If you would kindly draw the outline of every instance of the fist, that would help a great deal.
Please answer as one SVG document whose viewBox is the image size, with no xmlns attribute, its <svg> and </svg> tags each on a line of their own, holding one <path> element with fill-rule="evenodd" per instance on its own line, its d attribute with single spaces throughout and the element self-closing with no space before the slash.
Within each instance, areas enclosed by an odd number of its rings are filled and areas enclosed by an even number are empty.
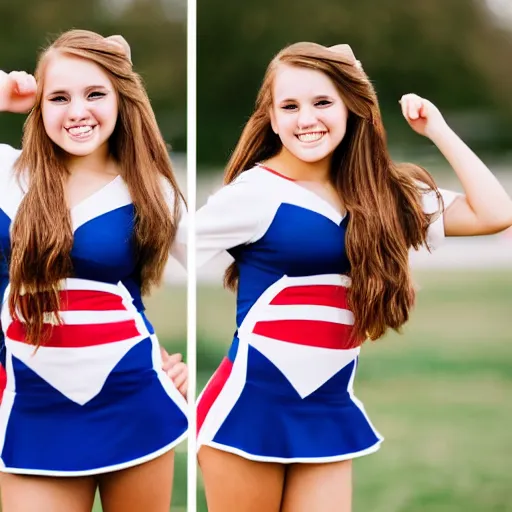
<svg viewBox="0 0 512 512">
<path fill-rule="evenodd" d="M 186 398 L 188 386 L 188 367 L 182 360 L 182 355 L 178 353 L 169 355 L 165 349 L 161 346 L 162 368 L 173 382 L 178 391 Z"/>
<path fill-rule="evenodd" d="M 429 101 L 414 94 L 407 94 L 401 97 L 400 103 L 403 115 L 406 120 L 413 130 L 422 135 L 432 139 L 438 132 L 443 130 L 447 125 L 442 115 L 436 106 Z"/>
<path fill-rule="evenodd" d="M 34 77 L 22 71 L 13 71 L 8 74 L 0 70 L 0 111 L 19 113 L 26 113 L 30 111 L 34 105 L 36 97 L 37 85 Z"/>
</svg>

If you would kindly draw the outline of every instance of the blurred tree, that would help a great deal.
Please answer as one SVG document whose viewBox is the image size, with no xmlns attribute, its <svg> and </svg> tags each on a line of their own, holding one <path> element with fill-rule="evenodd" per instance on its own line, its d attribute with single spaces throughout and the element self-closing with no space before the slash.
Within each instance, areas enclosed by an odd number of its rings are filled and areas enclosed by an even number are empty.
<svg viewBox="0 0 512 512">
<path fill-rule="evenodd" d="M 5 71 L 18 70 L 33 72 L 39 51 L 61 33 L 72 28 L 81 28 L 95 31 L 103 35 L 122 34 L 131 45 L 134 68 L 143 76 L 162 134 L 175 150 L 186 151 L 186 0 L 90 0 L 86 2 L 70 2 L 66 0 L 21 0 L 17 2 L 2 0 L 0 4 L 0 68 Z M 25 116 L 5 114 L 0 115 L 0 141 L 18 146 Z"/>
<path fill-rule="evenodd" d="M 418 140 L 401 120 L 397 102 L 403 93 L 412 92 L 428 97 L 439 106 L 459 133 L 474 146 L 486 149 L 509 147 L 512 141 L 512 75 L 509 64 L 512 59 L 512 35 L 495 26 L 482 0 L 388 0 L 382 4 L 371 0 L 324 0 L 316 5 L 306 0 L 279 2 L 271 0 L 248 0 L 232 4 L 227 8 L 224 0 L 210 0 L 198 5 L 198 160 L 203 166 L 225 162 L 234 146 L 244 123 L 252 111 L 254 100 L 268 62 L 282 47 L 294 42 L 308 40 L 327 45 L 348 42 L 377 87 L 390 142 Z"/>
</svg>

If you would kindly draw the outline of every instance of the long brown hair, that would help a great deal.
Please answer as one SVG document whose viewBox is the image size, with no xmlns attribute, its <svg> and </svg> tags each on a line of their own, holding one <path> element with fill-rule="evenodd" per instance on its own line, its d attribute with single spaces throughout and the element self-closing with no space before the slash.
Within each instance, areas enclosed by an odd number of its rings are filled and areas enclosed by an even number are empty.
<svg viewBox="0 0 512 512">
<path fill-rule="evenodd" d="M 10 269 L 10 285 L 9 308 L 13 318 L 21 318 L 25 324 L 27 342 L 39 345 L 47 332 L 44 322 L 47 315 L 58 318 L 60 280 L 74 275 L 70 253 L 74 242 L 69 209 L 66 204 L 64 186 L 69 173 L 63 162 L 62 151 L 46 134 L 42 117 L 42 97 L 44 73 L 48 60 L 63 55 L 84 58 L 99 65 L 107 74 L 118 96 L 118 117 L 115 129 L 109 141 L 110 150 L 128 187 L 136 213 L 134 233 L 142 293 L 147 293 L 153 285 L 160 282 L 177 227 L 181 195 L 170 162 L 166 145 L 161 135 L 140 76 L 134 72 L 126 50 L 95 33 L 82 30 L 73 30 L 63 34 L 41 55 L 35 74 L 38 89 L 35 104 L 26 121 L 23 134 L 22 151 L 15 168 L 19 177 L 28 176 L 28 189 L 13 223 Z M 162 187 L 167 182 L 175 197 L 173 212 L 169 211 Z"/>
<path fill-rule="evenodd" d="M 332 156 L 331 177 L 350 217 L 346 234 L 346 250 L 350 265 L 351 286 L 348 291 L 349 304 L 355 318 L 352 343 L 355 347 L 367 338 L 374 340 L 381 337 L 389 327 L 398 330 L 408 319 L 415 295 L 410 273 L 408 253 L 411 247 L 417 249 L 426 242 L 427 229 L 435 214 L 424 214 L 421 194 L 432 190 L 436 191 L 441 209 L 442 200 L 434 181 L 427 171 L 413 164 L 395 164 L 390 158 L 376 93 L 367 76 L 347 45 L 340 51 L 312 43 L 297 43 L 282 50 L 270 63 L 258 95 L 254 112 L 248 121 L 226 168 L 225 183 L 230 183 L 242 172 L 280 152 L 283 144 L 271 128 L 270 113 L 273 103 L 273 83 L 276 70 L 282 64 L 320 71 L 332 80 L 349 111 L 346 134 Z M 238 274 L 235 261 L 225 273 L 225 285 L 233 290 L 237 288 Z"/>
</svg>

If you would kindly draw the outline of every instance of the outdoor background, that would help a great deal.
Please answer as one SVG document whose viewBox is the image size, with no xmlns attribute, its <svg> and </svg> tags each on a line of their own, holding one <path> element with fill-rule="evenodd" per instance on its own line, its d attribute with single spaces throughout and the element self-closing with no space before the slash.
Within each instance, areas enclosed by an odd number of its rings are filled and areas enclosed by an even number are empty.
<svg viewBox="0 0 512 512">
<path fill-rule="evenodd" d="M 0 69 L 5 71 L 22 70 L 33 73 L 39 50 L 61 33 L 72 28 L 88 29 L 104 35 L 122 34 L 131 45 L 134 68 L 143 78 L 163 136 L 172 148 L 171 154 L 180 183 L 184 187 L 186 182 L 185 169 L 186 134 L 186 19 L 187 9 L 186 0 L 89 0 L 83 3 L 67 0 L 0 0 Z M 186 299 L 182 277 L 165 290 L 172 299 L 172 312 L 167 304 L 160 304 L 157 298 L 150 305 L 148 316 L 154 322 L 162 343 L 172 352 L 186 352 Z M 177 449 L 172 511 L 184 512 L 186 508 L 186 443 L 182 443 Z M 7 143 L 20 148 L 21 132 L 25 116 L 0 113 L 0 143 Z M 93 512 L 101 512 L 101 506 L 97 502 Z M 168 275 L 175 277 L 178 271 L 173 269 Z"/>
<path fill-rule="evenodd" d="M 510 483 L 512 443 L 512 237 L 504 234 L 479 240 L 451 240 L 434 255 L 417 255 L 413 262 L 420 291 L 416 310 L 402 337 L 393 336 L 364 348 L 355 388 L 376 427 L 387 439 L 378 453 L 355 461 L 355 512 L 512 512 Z M 321 0 L 317 2 L 254 0 L 238 1 L 198 0 L 198 204 L 221 184 L 221 172 L 251 111 L 267 63 L 284 45 L 305 39 L 324 44 L 350 43 L 377 88 L 393 155 L 399 160 L 410 160 L 429 167 L 443 187 L 461 189 L 430 142 L 410 132 L 398 109 L 398 100 L 404 92 L 417 92 L 436 103 L 459 134 L 484 158 L 512 194 L 512 2 L 506 0 Z M 91 0 L 82 3 L 65 0 L 0 0 L 0 69 L 33 71 L 38 51 L 52 36 L 73 27 L 91 29 L 106 35 L 121 33 L 130 43 L 135 68 L 145 80 L 161 130 L 173 149 L 171 154 L 182 186 L 185 182 L 186 118 L 186 0 Z M 204 270 L 198 294 L 198 350 L 199 390 L 225 354 L 234 330 L 234 296 L 221 289 L 219 266 Z M 148 301 L 148 313 L 160 338 L 170 351 L 185 351 L 185 294 L 183 274 L 170 266 L 168 284 Z M 177 457 L 173 511 L 186 511 L 186 455 L 180 446 Z M 19 146 L 23 116 L 4 114 L 0 116 L 0 141 Z M 203 494 L 199 491 L 199 512 L 206 512 Z"/>
<path fill-rule="evenodd" d="M 393 335 L 363 348 L 355 389 L 376 427 L 386 439 L 378 453 L 355 461 L 355 512 L 512 512 L 511 472 L 512 426 L 512 237 L 503 234 L 478 240 L 449 240 L 435 255 L 418 254 L 412 260 L 420 290 L 416 310 L 402 336 Z M 457 180 L 430 142 L 413 133 L 401 117 L 398 101 L 404 93 L 415 92 L 433 101 L 464 140 L 481 155 L 512 193 L 512 1 L 506 0 L 489 2 L 470 0 L 336 0 L 304 1 L 246 0 L 237 3 L 224 0 L 198 1 L 198 205 L 222 183 L 222 170 L 250 114 L 268 61 L 285 45 L 305 39 L 327 45 L 349 43 L 377 89 L 393 157 L 420 163 L 432 171 L 441 186 L 460 190 Z M 203 272 L 198 295 L 198 347 L 199 383 L 201 388 L 227 351 L 234 329 L 234 296 L 221 288 L 221 264 L 214 265 Z M 199 511 L 205 512 L 204 494 L 199 490 Z"/>
</svg>

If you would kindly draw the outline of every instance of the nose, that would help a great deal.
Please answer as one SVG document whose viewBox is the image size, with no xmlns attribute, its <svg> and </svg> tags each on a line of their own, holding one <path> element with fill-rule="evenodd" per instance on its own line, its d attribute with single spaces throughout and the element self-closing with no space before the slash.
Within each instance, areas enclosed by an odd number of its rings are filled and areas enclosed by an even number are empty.
<svg viewBox="0 0 512 512">
<path fill-rule="evenodd" d="M 297 123 L 299 128 L 302 129 L 310 127 L 316 125 L 317 119 L 314 111 L 311 107 L 307 106 L 302 106 L 299 111 L 298 119 Z"/>
<path fill-rule="evenodd" d="M 70 102 L 68 112 L 68 116 L 70 120 L 75 121 L 82 120 L 88 116 L 88 110 L 86 102 L 83 99 L 75 98 Z"/>
</svg>

